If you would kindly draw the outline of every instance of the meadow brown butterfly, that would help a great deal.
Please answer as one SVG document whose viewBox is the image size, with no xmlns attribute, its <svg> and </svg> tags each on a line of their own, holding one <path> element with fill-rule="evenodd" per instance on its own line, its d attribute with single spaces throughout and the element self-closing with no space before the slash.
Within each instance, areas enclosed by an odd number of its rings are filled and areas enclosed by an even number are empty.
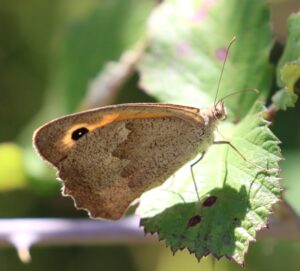
<svg viewBox="0 0 300 271">
<path fill-rule="evenodd" d="M 34 135 L 34 146 L 41 156 L 58 169 L 58 177 L 64 181 L 63 194 L 72 196 L 78 208 L 83 208 L 89 211 L 91 216 L 109 219 L 119 219 L 124 213 L 132 201 L 140 196 L 143 192 L 161 184 L 178 169 L 200 153 L 204 153 L 213 142 L 214 138 L 213 134 L 218 121 L 224 119 L 226 115 L 224 103 L 221 102 L 211 109 L 201 111 L 196 108 L 167 104 L 152 104 L 148 103 L 132 104 L 125 104 L 103 107 L 63 117 L 50 122 L 38 129 Z"/>
<path fill-rule="evenodd" d="M 51 163 L 58 171 L 58 176 L 64 183 L 63 191 L 64 195 L 69 195 L 74 199 L 76 206 L 87 210 L 91 217 L 117 220 L 126 212 L 131 202 L 137 198 L 144 192 L 161 184 L 177 170 L 200 153 L 204 154 L 213 143 L 219 144 L 224 143 L 232 145 L 226 141 L 214 142 L 214 132 L 218 122 L 226 118 L 226 112 L 223 100 L 219 100 L 212 108 L 204 110 L 180 105 L 152 103 L 123 104 L 104 107 L 70 115 L 51 121 L 37 130 L 33 137 L 34 145 L 41 157 Z M 225 58 L 220 78 L 221 79 L 224 68 Z M 195 179 L 192 174 L 196 190 Z"/>
</svg>

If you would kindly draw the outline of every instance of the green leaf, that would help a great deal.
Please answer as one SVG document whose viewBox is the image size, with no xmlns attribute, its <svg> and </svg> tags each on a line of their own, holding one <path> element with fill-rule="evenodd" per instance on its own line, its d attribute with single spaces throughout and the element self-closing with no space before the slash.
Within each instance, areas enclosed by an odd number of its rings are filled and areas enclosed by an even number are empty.
<svg viewBox="0 0 300 271">
<path fill-rule="evenodd" d="M 281 87 L 283 87 L 286 83 L 282 77 L 282 70 L 284 65 L 289 62 L 294 61 L 300 57 L 300 13 L 296 13 L 298 14 L 291 15 L 289 18 L 288 23 L 288 36 L 283 55 L 282 56 L 277 66 L 277 84 Z"/>
<path fill-rule="evenodd" d="M 239 125 L 226 124 L 223 128 L 221 133 L 231 137 L 231 142 L 250 162 L 244 161 L 230 146 L 212 146 L 205 157 L 194 169 L 199 195 L 202 200 L 202 206 L 198 203 L 190 172 L 190 164 L 181 169 L 163 185 L 142 195 L 137 212 L 141 218 L 141 223 L 147 233 L 157 232 L 160 239 L 164 239 L 173 252 L 186 248 L 199 259 L 211 253 L 218 258 L 225 256 L 240 264 L 244 262 L 244 255 L 248 249 L 249 243 L 255 240 L 256 231 L 266 226 L 267 219 L 271 211 L 271 206 L 279 200 L 281 190 L 279 185 L 278 170 L 278 162 L 281 158 L 278 141 L 267 127 L 267 123 L 261 117 L 262 107 L 257 103 Z M 270 169 L 264 172 L 252 163 Z M 215 203 L 211 204 L 215 198 Z"/>
<path fill-rule="evenodd" d="M 276 106 L 278 109 L 285 110 L 289 107 L 294 107 L 298 97 L 295 93 L 288 91 L 284 88 L 276 92 L 272 97 L 272 101 Z"/>
<path fill-rule="evenodd" d="M 281 75 L 282 81 L 286 87 L 287 91 L 292 92 L 290 93 L 295 92 L 300 90 L 299 82 L 297 81 L 300 81 L 300 58 L 296 60 L 288 63 L 284 65 L 281 71 Z"/>
<path fill-rule="evenodd" d="M 219 98 L 235 91 L 250 88 L 258 88 L 261 92 L 261 97 L 266 97 L 271 85 L 273 70 L 268 60 L 272 44 L 272 36 L 270 24 L 270 15 L 264 1 L 258 0 L 245 1 L 233 0 L 207 1 L 191 0 L 192 1 L 170 0 L 165 2 L 152 14 L 149 24 L 150 28 L 149 47 L 140 66 L 141 78 L 141 86 L 150 94 L 156 97 L 160 102 L 164 102 L 196 106 L 202 108 L 213 104 L 216 93 L 217 83 L 226 52 L 226 48 L 234 35 L 238 39 L 233 45 L 229 54 L 219 94 Z M 242 117 L 248 112 L 257 97 L 254 93 L 246 95 L 236 95 L 227 100 L 227 107 L 231 116 Z"/>
<path fill-rule="evenodd" d="M 297 61 L 287 62 L 289 63 L 285 64 L 281 70 L 281 78 L 282 82 L 285 86 L 285 87 L 274 94 L 272 98 L 273 103 L 277 106 L 278 109 L 285 110 L 289 107 L 294 107 L 297 100 L 297 94 L 293 93 L 300 90 L 299 81 L 300 83 L 300 62 L 298 59 Z"/>
<path fill-rule="evenodd" d="M 245 92 L 240 95 L 233 96 L 226 100 L 226 104 L 230 118 L 219 127 L 220 134 L 224 135 L 220 140 L 228 139 L 248 161 L 244 161 L 238 153 L 227 145 L 212 146 L 202 161 L 195 166 L 194 170 L 201 203 L 198 202 L 190 170 L 190 163 L 183 167 L 161 186 L 142 195 L 137 212 L 140 216 L 145 232 L 158 233 L 160 239 L 164 239 L 173 252 L 186 248 L 199 259 L 210 253 L 218 257 L 226 256 L 240 264 L 244 262 L 244 255 L 248 248 L 249 242 L 255 240 L 256 231 L 264 227 L 273 204 L 278 201 L 280 194 L 278 171 L 278 162 L 281 158 L 278 141 L 268 128 L 266 123 L 262 118 L 263 107 L 258 102 L 253 106 L 257 96 Z M 227 62 L 218 98 L 225 96 L 233 92 L 249 88 L 260 89 L 260 98 L 265 98 L 270 90 L 273 70 L 268 61 L 272 43 L 269 11 L 264 2 L 259 0 L 237 1 L 239 0 L 199 1 L 168 0 L 156 9 L 150 19 L 149 46 L 140 64 L 141 85 L 147 92 L 162 102 L 196 106 L 200 108 L 212 106 L 215 98 L 217 84 L 229 41 L 234 36 L 238 37 L 236 43 L 232 45 Z M 242 120 L 238 125 L 232 120 Z"/>
<path fill-rule="evenodd" d="M 117 60 L 123 52 L 131 47 L 144 36 L 146 25 L 146 19 L 154 4 L 146 0 L 130 0 L 126 1 L 120 0 L 111 0 L 109 1 L 93 1 L 93 7 L 87 15 L 72 23 L 68 28 L 66 34 L 66 39 L 62 55 L 61 72 L 60 76 L 62 85 L 61 88 L 64 92 L 67 110 L 67 112 L 72 112 L 77 109 L 82 100 L 91 80 L 94 79 L 108 61 Z M 79 5 L 82 5 L 82 1 L 79 1 Z"/>
<path fill-rule="evenodd" d="M 300 91 L 300 39 L 300 13 L 290 16 L 288 23 L 288 39 L 285 48 L 284 52 L 277 66 L 277 83 L 282 89 L 277 92 L 273 95 L 272 100 L 277 109 L 285 110 L 289 107 L 294 107 L 297 100 L 297 94 L 295 93 Z"/>
</svg>

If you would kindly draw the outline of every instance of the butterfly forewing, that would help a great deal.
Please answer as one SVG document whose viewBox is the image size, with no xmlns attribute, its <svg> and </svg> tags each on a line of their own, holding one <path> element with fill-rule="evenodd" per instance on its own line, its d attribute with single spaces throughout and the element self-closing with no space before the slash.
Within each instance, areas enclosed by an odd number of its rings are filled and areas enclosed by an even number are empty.
<svg viewBox="0 0 300 271">
<path fill-rule="evenodd" d="M 210 143 L 211 138 L 207 132 L 206 127 L 201 117 L 192 111 L 178 108 L 163 108 L 159 110 L 155 107 L 150 106 L 141 110 L 137 106 L 127 109 L 126 113 L 129 119 L 119 117 L 110 122 L 103 124 L 103 119 L 109 120 L 108 112 L 93 112 L 89 119 L 94 119 L 91 124 L 81 116 L 75 115 L 60 119 L 47 125 L 38 132 L 35 137 L 36 147 L 45 159 L 48 151 L 44 152 L 40 142 L 56 141 L 51 145 L 61 146 L 56 157 L 51 161 L 58 169 L 60 178 L 64 183 L 64 194 L 72 196 L 78 208 L 83 208 L 89 211 L 91 216 L 112 219 L 118 219 L 123 215 L 132 201 L 151 188 L 159 185 L 183 165 L 205 149 Z M 122 108 L 110 108 L 109 113 L 115 116 L 121 114 Z M 65 140 L 72 136 L 73 127 L 77 128 L 76 142 Z M 46 140 L 39 137 L 47 135 L 47 130 L 51 131 L 51 137 Z M 60 122 L 65 124 L 65 132 L 62 134 L 62 126 Z M 55 133 L 55 126 L 61 135 Z M 80 127 L 85 123 L 88 128 Z M 90 130 L 87 134 L 86 130 Z"/>
</svg>

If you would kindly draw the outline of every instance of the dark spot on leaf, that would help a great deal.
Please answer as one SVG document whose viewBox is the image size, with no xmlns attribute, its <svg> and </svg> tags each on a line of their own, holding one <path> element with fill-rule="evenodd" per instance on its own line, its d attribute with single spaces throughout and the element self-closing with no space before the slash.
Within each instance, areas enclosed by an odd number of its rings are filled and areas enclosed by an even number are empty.
<svg viewBox="0 0 300 271">
<path fill-rule="evenodd" d="M 192 227 L 200 223 L 201 221 L 201 217 L 200 215 L 196 215 L 189 219 L 187 226 L 190 227 Z"/>
<path fill-rule="evenodd" d="M 209 197 L 201 204 L 205 207 L 210 207 L 215 204 L 216 200 L 217 202 L 217 197 L 215 196 L 211 196 Z"/>
<path fill-rule="evenodd" d="M 297 78 L 299 79 L 295 82 L 294 86 L 294 90 L 295 92 L 300 93 L 300 78 Z"/>
<path fill-rule="evenodd" d="M 89 132 L 89 131 L 86 127 L 83 127 L 79 128 L 74 131 L 73 131 L 72 135 L 72 139 L 76 141 Z"/>
</svg>

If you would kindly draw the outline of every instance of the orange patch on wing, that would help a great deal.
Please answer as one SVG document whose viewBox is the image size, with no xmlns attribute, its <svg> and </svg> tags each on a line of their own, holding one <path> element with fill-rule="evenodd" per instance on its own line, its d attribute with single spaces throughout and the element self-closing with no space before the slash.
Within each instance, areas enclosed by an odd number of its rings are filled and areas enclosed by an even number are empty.
<svg viewBox="0 0 300 271">
<path fill-rule="evenodd" d="M 130 113 L 132 112 L 125 113 L 127 112 L 124 112 L 120 113 L 113 113 L 105 115 L 98 121 L 92 124 L 90 123 L 82 123 L 74 125 L 71 129 L 68 130 L 60 143 L 62 143 L 65 148 L 70 148 L 77 142 L 73 140 L 72 139 L 72 133 L 77 129 L 83 127 L 87 128 L 90 132 L 94 130 L 107 125 L 114 122 L 128 120 L 139 119 L 160 118 L 166 117 L 170 117 L 174 116 L 174 114 L 167 112 L 160 112 L 158 113 L 152 112 Z"/>
<path fill-rule="evenodd" d="M 163 113 L 156 113 L 150 112 L 152 113 L 142 113 L 138 114 L 134 113 L 118 114 L 120 115 L 114 120 L 117 121 L 127 120 L 134 119 L 141 119 L 156 118 L 169 117 L 174 116 L 174 114 L 165 112 Z"/>
</svg>

